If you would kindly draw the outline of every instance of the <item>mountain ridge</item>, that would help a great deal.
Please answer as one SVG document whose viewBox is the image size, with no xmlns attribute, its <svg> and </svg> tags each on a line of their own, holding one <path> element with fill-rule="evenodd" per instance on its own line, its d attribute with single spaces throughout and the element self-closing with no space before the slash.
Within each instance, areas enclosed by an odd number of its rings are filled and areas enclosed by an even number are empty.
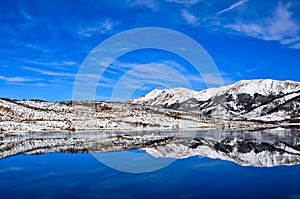
<svg viewBox="0 0 300 199">
<path fill-rule="evenodd" d="M 183 90 L 188 94 L 184 97 L 176 92 L 182 88 L 178 88 L 161 90 L 157 89 L 149 93 L 144 96 L 131 101 L 134 104 L 138 104 L 154 106 L 159 106 L 172 109 L 201 114 L 226 119 L 230 119 L 236 117 L 243 119 L 248 118 L 254 120 L 269 120 L 281 121 L 287 119 L 296 118 L 300 117 L 300 82 L 293 81 L 289 80 L 283 81 L 268 79 L 258 79 L 256 80 L 242 80 L 230 85 L 207 89 L 200 91 L 196 91 L 185 89 Z"/>
</svg>

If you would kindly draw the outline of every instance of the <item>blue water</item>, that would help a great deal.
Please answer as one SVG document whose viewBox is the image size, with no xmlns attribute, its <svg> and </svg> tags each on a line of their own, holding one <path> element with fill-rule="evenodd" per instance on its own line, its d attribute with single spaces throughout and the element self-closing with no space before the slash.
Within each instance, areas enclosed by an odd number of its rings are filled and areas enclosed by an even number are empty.
<svg viewBox="0 0 300 199">
<path fill-rule="evenodd" d="M 300 198 L 300 166 L 281 166 L 270 168 L 243 167 L 231 162 L 207 158 L 192 157 L 185 159 L 178 160 L 163 169 L 148 173 L 136 174 L 121 172 L 110 168 L 100 163 L 90 154 L 82 154 L 49 153 L 40 155 L 19 155 L 0 160 L 0 177 L 1 181 L 0 190 L 0 199 L 13 198 L 68 198 L 72 199 L 81 198 L 191 198 L 240 198 L 244 199 L 267 198 Z"/>
</svg>

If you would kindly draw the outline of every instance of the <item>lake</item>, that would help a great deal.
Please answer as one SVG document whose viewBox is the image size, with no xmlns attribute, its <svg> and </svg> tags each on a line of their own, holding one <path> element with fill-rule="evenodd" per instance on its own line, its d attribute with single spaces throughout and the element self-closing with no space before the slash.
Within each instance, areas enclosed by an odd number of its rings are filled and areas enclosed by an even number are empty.
<svg viewBox="0 0 300 199">
<path fill-rule="evenodd" d="M 158 131 L 132 132 L 128 131 L 112 132 L 108 131 L 104 132 L 55 133 L 23 135 L 1 138 L 0 153 L 0 177 L 1 181 L 0 192 L 0 199 L 13 198 L 131 198 L 256 198 L 272 198 L 293 199 L 300 198 L 300 131 L 295 129 L 286 129 L 251 131 L 232 131 L 216 129 L 188 131 Z"/>
</svg>

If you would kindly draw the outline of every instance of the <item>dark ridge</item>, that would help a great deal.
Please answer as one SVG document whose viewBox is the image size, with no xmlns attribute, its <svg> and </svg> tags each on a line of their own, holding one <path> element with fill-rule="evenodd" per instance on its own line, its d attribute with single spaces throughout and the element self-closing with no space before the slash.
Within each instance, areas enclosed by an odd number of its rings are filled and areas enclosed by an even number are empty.
<svg viewBox="0 0 300 199">
<path fill-rule="evenodd" d="M 41 102 L 47 102 L 47 101 L 39 99 L 31 99 L 28 101 Z"/>
</svg>

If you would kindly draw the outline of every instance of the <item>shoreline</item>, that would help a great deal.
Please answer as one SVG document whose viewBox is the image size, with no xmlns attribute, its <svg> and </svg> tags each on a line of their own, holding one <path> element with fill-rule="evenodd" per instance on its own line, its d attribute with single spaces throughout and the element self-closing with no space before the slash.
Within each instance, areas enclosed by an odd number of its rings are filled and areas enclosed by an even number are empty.
<svg viewBox="0 0 300 199">
<path fill-rule="evenodd" d="M 193 132 L 197 131 L 214 130 L 231 131 L 235 132 L 244 131 L 262 131 L 266 130 L 283 129 L 299 129 L 300 131 L 300 128 L 293 126 L 294 127 L 278 125 L 269 126 L 265 126 L 261 125 L 263 126 L 247 127 L 237 127 L 231 128 L 219 126 L 204 126 L 184 128 L 154 128 L 156 127 L 150 128 L 98 128 L 80 129 L 69 131 L 71 130 L 59 129 L 47 130 L 33 131 L 35 130 L 27 131 L 10 131 L 0 132 L 0 137 L 14 136 L 23 135 L 45 134 L 66 133 L 75 134 L 79 133 L 92 132 L 98 133 L 97 132 L 101 133 L 106 132 L 125 132 L 123 133 L 130 132 L 167 132 L 171 131 L 180 132 L 187 132 L 191 131 Z"/>
</svg>

